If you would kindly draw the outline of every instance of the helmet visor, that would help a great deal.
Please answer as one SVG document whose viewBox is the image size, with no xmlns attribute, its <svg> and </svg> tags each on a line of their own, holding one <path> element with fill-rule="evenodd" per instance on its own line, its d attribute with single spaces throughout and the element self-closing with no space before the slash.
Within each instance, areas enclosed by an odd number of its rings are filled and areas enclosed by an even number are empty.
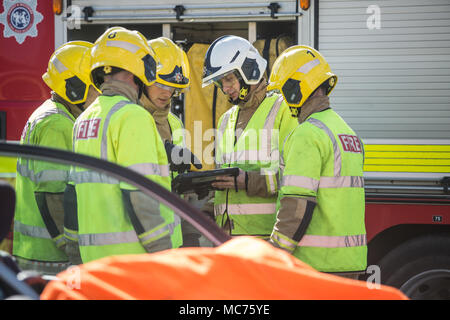
<svg viewBox="0 0 450 320">
<path fill-rule="evenodd" d="M 183 91 L 183 89 L 170 86 L 156 82 L 155 81 L 154 85 L 164 90 L 168 91 L 174 95 L 172 96 L 179 96 Z"/>
<path fill-rule="evenodd" d="M 230 86 L 234 85 L 235 82 L 240 80 L 241 78 L 238 72 L 234 70 L 233 70 L 218 76 L 212 79 L 211 79 L 215 86 L 219 88 L 219 89 L 223 89 L 224 86 Z M 236 77 L 227 77 L 232 74 L 236 75 L 234 76 Z"/>
</svg>

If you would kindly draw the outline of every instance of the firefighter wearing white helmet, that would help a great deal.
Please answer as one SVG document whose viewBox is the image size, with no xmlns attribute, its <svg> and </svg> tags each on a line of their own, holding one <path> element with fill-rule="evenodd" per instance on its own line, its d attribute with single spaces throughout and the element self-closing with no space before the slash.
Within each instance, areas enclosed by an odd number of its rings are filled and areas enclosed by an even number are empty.
<svg viewBox="0 0 450 320">
<path fill-rule="evenodd" d="M 208 49 L 205 58 L 202 83 L 203 88 L 212 83 L 224 90 L 221 82 L 232 79 L 231 75 L 237 78 L 239 83 L 239 90 L 223 92 L 229 96 L 230 101 L 234 104 L 242 103 L 246 98 L 249 93 L 250 86 L 259 84 L 262 78 L 267 65 L 267 61 L 261 57 L 256 48 L 245 39 L 235 36 L 224 36 L 215 40 Z"/>
<path fill-rule="evenodd" d="M 241 170 L 238 178 L 218 177 L 213 186 L 218 189 L 214 197 L 214 213 L 217 224 L 233 235 L 251 235 L 266 239 L 270 237 L 276 218 L 276 201 L 279 189 L 278 168 L 279 164 L 278 151 L 286 136 L 297 124 L 291 116 L 287 105 L 280 94 L 267 94 L 267 83 L 263 76 L 267 63 L 247 40 L 240 37 L 228 35 L 215 40 L 207 51 L 204 64 L 203 86 L 213 83 L 223 91 L 235 105 L 219 119 L 215 153 L 217 166 L 222 168 L 237 167 Z"/>
<path fill-rule="evenodd" d="M 293 116 L 297 117 L 300 125 L 290 134 L 282 148 L 281 187 L 277 209 L 277 219 L 270 240 L 273 244 L 290 252 L 319 271 L 328 272 L 355 278 L 366 269 L 367 259 L 366 230 L 364 221 L 365 203 L 363 173 L 364 151 L 362 142 L 346 122 L 331 108 L 328 96 L 335 86 L 337 78 L 320 52 L 308 46 L 294 46 L 283 52 L 274 63 L 270 77 L 268 89 L 279 91 L 290 106 Z"/>
<path fill-rule="evenodd" d="M 69 259 L 65 251 L 66 243 L 63 233 L 64 212 L 63 207 L 63 197 L 68 177 L 69 168 L 47 162 L 33 161 L 19 157 L 17 165 L 17 175 L 16 184 L 17 204 L 15 212 L 13 250 L 20 267 L 25 270 L 34 270 L 48 274 L 55 274 L 66 268 L 69 264 Z M 74 121 L 87 106 L 97 97 L 98 93 L 93 87 L 89 77 L 90 51 L 93 43 L 82 41 L 72 41 L 63 45 L 56 50 L 50 58 L 46 72 L 42 77 L 47 86 L 52 90 L 51 97 L 35 110 L 26 123 L 21 138 L 21 143 L 63 149 L 72 151 L 72 132 Z"/>
<path fill-rule="evenodd" d="M 147 40 L 141 33 L 118 27 L 112 27 L 97 39 L 91 52 L 91 77 L 102 93 L 77 120 L 74 127 L 74 151 L 104 159 L 134 170 L 140 173 L 170 190 L 171 182 L 166 153 L 152 116 L 139 104 L 139 99 L 146 87 L 152 85 L 156 80 L 158 60 L 154 52 L 148 45 Z M 110 255 L 144 253 L 179 247 L 182 243 L 180 221 L 179 217 L 166 207 L 153 201 L 131 186 L 123 182 L 106 183 L 101 179 L 80 168 L 75 168 L 72 177 L 75 184 L 78 212 L 78 237 L 80 244 L 80 252 L 83 263 Z"/>
</svg>

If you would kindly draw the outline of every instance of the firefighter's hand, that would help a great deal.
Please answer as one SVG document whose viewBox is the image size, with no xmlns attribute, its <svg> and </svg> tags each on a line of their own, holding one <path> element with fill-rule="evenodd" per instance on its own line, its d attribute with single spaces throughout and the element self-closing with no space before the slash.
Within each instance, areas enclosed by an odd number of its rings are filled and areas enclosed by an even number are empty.
<svg viewBox="0 0 450 320">
<path fill-rule="evenodd" d="M 165 148 L 168 159 L 170 166 L 170 171 L 175 171 L 179 173 L 182 173 L 190 169 L 191 163 L 198 169 L 201 169 L 202 167 L 200 160 L 188 149 L 173 144 L 168 141 L 165 141 Z"/>
<path fill-rule="evenodd" d="M 199 188 L 194 189 L 194 191 L 197 195 L 198 196 L 198 200 L 201 200 L 207 197 L 209 193 L 209 190 L 207 188 L 203 188 L 199 187 Z"/>
<path fill-rule="evenodd" d="M 220 190 L 223 189 L 229 189 L 242 190 L 246 190 L 247 186 L 246 185 L 246 173 L 241 169 L 239 169 L 239 175 L 236 177 L 224 176 L 220 176 L 216 177 L 216 181 L 212 184 L 213 187 Z"/>
</svg>

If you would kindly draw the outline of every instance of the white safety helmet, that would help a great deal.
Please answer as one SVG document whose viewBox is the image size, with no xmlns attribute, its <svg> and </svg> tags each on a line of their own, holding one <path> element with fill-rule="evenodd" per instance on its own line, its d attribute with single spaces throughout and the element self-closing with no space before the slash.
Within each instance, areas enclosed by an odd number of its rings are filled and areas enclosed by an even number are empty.
<svg viewBox="0 0 450 320">
<path fill-rule="evenodd" d="M 256 48 L 247 40 L 238 36 L 226 35 L 217 39 L 211 44 L 206 53 L 203 72 L 202 87 L 205 87 L 233 71 L 237 71 L 245 84 L 250 85 L 258 84 L 262 77 L 266 68 L 267 62 L 264 58 L 262 58 Z"/>
</svg>

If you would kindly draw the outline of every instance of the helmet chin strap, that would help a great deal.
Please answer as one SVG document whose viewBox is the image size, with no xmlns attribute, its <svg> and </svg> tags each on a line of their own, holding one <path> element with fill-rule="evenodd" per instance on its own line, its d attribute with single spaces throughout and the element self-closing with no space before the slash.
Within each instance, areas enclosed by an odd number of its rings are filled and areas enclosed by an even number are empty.
<svg viewBox="0 0 450 320">
<path fill-rule="evenodd" d="M 239 102 L 244 101 L 244 100 L 248 94 L 250 89 L 250 85 L 246 84 L 243 80 L 243 79 L 239 77 L 239 79 L 240 89 L 238 98 L 234 100 L 232 100 L 230 96 L 229 101 L 229 102 L 235 105 L 239 104 Z"/>
<path fill-rule="evenodd" d="M 291 116 L 294 118 L 298 118 L 300 113 L 299 110 L 299 108 L 301 112 L 301 108 L 293 107 L 289 107 L 291 111 Z"/>
</svg>

